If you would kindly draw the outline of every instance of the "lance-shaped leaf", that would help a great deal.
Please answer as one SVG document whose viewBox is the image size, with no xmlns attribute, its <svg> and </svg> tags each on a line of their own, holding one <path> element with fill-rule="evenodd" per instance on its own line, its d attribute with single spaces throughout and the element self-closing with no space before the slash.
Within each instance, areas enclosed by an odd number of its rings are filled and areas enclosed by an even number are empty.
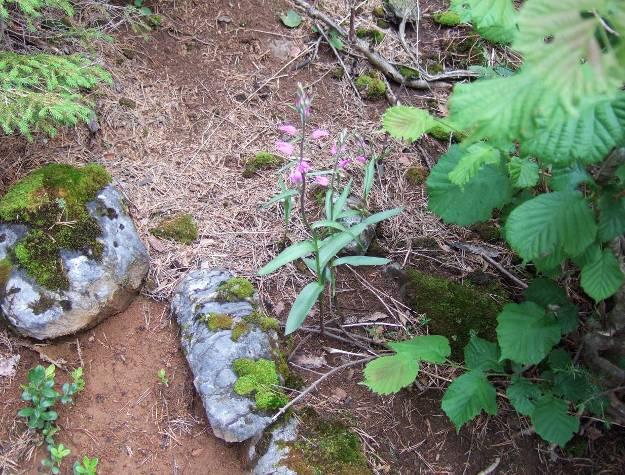
<svg viewBox="0 0 625 475">
<path fill-rule="evenodd" d="M 306 317 L 318 299 L 324 288 L 325 287 L 317 281 L 308 284 L 299 294 L 292 306 L 287 319 L 285 331 L 285 335 L 288 335 L 301 327 Z"/>
<path fill-rule="evenodd" d="M 310 254 L 315 249 L 311 241 L 303 241 L 290 246 L 286 249 L 258 271 L 258 275 L 264 276 L 269 274 L 292 261 Z"/>
</svg>

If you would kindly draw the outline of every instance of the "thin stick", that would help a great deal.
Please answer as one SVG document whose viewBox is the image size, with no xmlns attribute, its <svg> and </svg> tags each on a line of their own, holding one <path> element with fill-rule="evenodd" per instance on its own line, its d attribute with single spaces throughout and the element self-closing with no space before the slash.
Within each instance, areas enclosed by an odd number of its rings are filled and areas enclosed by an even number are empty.
<svg viewBox="0 0 625 475">
<path fill-rule="evenodd" d="M 305 397 L 323 381 L 338 372 L 349 367 L 368 362 L 374 359 L 376 356 L 372 356 L 349 362 L 334 368 L 319 378 L 297 396 L 284 406 L 272 417 L 271 421 L 274 422 L 291 407 Z"/>
</svg>

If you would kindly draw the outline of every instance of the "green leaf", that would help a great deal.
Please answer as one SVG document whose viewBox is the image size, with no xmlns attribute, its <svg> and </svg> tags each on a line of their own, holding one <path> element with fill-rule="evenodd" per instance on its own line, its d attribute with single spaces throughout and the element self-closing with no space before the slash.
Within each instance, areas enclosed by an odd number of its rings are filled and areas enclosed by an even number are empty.
<svg viewBox="0 0 625 475">
<path fill-rule="evenodd" d="M 258 271 L 258 275 L 262 276 L 270 274 L 281 267 L 292 261 L 305 256 L 313 252 L 314 250 L 313 244 L 309 241 L 303 241 L 290 246 L 286 249 Z"/>
<path fill-rule="evenodd" d="M 299 294 L 292 306 L 288 316 L 285 328 L 285 335 L 288 335 L 301 327 L 306 317 L 316 302 L 324 289 L 323 285 L 316 281 L 308 284 Z"/>
<path fill-rule="evenodd" d="M 442 218 L 445 222 L 465 226 L 489 219 L 493 210 L 502 207 L 511 199 L 512 189 L 507 172 L 499 165 L 487 165 L 482 167 L 471 180 L 462 187 L 451 182 L 448 175 L 458 164 L 463 154 L 459 146 L 454 145 L 439 160 L 432 170 L 427 180 L 427 187 L 429 199 L 429 209 Z"/>
<path fill-rule="evenodd" d="M 404 139 L 412 142 L 418 139 L 431 128 L 436 125 L 436 120 L 426 111 L 415 107 L 399 105 L 391 107 L 386 110 L 382 118 L 383 126 L 384 130 L 396 139 Z"/>
<path fill-rule="evenodd" d="M 302 23 L 302 19 L 300 15 L 295 11 L 290 9 L 286 13 L 281 15 L 281 20 L 283 24 L 289 28 L 294 28 L 298 27 Z"/>
<path fill-rule="evenodd" d="M 351 178 L 348 183 L 344 188 L 341 194 L 332 207 L 332 215 L 330 219 L 336 219 L 340 212 L 344 210 L 351 190 L 352 182 Z"/>
<path fill-rule="evenodd" d="M 465 363 L 468 369 L 473 370 L 477 369 L 478 370 L 487 371 L 492 370 L 497 372 L 501 372 L 504 370 L 503 366 L 500 362 L 500 351 L 496 343 L 490 342 L 473 335 L 472 335 L 469 342 L 464 349 L 464 353 Z"/>
<path fill-rule="evenodd" d="M 522 377 L 514 376 L 510 385 L 507 389 L 506 392 L 510 402 L 517 412 L 523 415 L 527 416 L 531 415 L 535 407 L 535 401 L 543 395 L 539 387 Z"/>
<path fill-rule="evenodd" d="M 530 160 L 517 157 L 512 157 L 508 165 L 508 169 L 513 185 L 519 188 L 532 188 L 538 183 L 539 177 L 539 169 L 538 164 Z"/>
<path fill-rule="evenodd" d="M 269 200 L 261 206 L 264 208 L 268 207 L 277 202 L 291 197 L 299 194 L 299 190 L 294 189 L 290 189 L 288 190 L 277 195 L 276 195 Z"/>
<path fill-rule="evenodd" d="M 455 379 L 447 389 L 442 400 L 442 408 L 446 414 L 454 424 L 458 432 L 463 425 L 474 418 L 482 411 L 492 415 L 497 414 L 496 394 L 496 390 L 489 382 L 485 374 L 479 370 L 472 370 Z"/>
<path fill-rule="evenodd" d="M 450 346 L 447 337 L 436 335 L 421 335 L 405 341 L 388 343 L 388 346 L 394 350 L 397 354 L 401 354 L 416 360 L 422 360 L 437 364 L 444 363 L 451 353 Z"/>
<path fill-rule="evenodd" d="M 500 151 L 484 143 L 475 143 L 464 149 L 461 157 L 454 169 L 448 174 L 450 182 L 461 187 L 470 182 L 481 169 L 486 165 L 500 165 L 501 157 Z"/>
<path fill-rule="evenodd" d="M 599 237 L 602 242 L 607 242 L 625 233 L 625 197 L 620 197 L 616 191 L 611 189 L 606 189 L 600 194 L 598 203 L 599 213 Z"/>
<path fill-rule="evenodd" d="M 336 267 L 340 265 L 363 266 L 376 266 L 383 265 L 387 264 L 391 262 L 389 259 L 377 257 L 363 256 L 346 256 L 335 260 L 332 265 Z"/>
<path fill-rule="evenodd" d="M 460 14 L 463 21 L 472 23 L 474 28 L 483 38 L 496 43 L 502 43 L 506 44 L 511 43 L 517 30 L 516 25 L 517 13 L 511 0 L 452 0 L 451 5 L 452 10 Z"/>
<path fill-rule="evenodd" d="M 555 113 L 546 120 L 540 123 L 537 132 L 522 143 L 521 149 L 523 153 L 535 156 L 544 162 L 558 164 L 568 164 L 579 160 L 586 164 L 600 162 L 615 147 L 622 146 L 625 142 L 625 94 L 620 93 L 615 101 L 608 97 L 602 97 L 598 99 L 591 98 L 579 107 L 579 111 L 573 114 L 562 108 L 556 109 Z"/>
<path fill-rule="evenodd" d="M 595 240 L 597 229 L 593 213 L 581 193 L 575 191 L 543 193 L 542 194 L 522 204 L 511 212 L 506 222 L 505 228 L 507 241 L 514 250 L 525 260 L 534 260 L 550 254 L 557 250 L 561 249 L 570 256 L 578 255 Z"/>
<path fill-rule="evenodd" d="M 578 322 L 578 310 L 577 306 L 571 303 L 566 294 L 566 292 L 553 281 L 546 278 L 538 278 L 532 281 L 524 293 L 525 299 L 534 302 L 550 312 L 555 316 L 560 326 L 562 334 L 566 334 L 576 329 Z"/>
<path fill-rule="evenodd" d="M 330 228 L 335 229 L 341 232 L 349 231 L 347 227 L 336 221 L 322 220 L 324 221 L 318 221 L 314 223 L 311 225 L 312 229 L 318 229 L 322 227 Z"/>
<path fill-rule="evenodd" d="M 570 165 L 565 167 L 559 166 L 554 166 L 552 169 L 552 175 L 548 182 L 553 191 L 575 191 L 581 184 L 585 183 L 594 184 L 594 181 L 590 175 L 580 163 L 576 161 Z"/>
<path fill-rule="evenodd" d="M 581 269 L 581 285 L 585 292 L 597 302 L 604 300 L 614 294 L 621 286 L 624 280 L 624 276 L 621 270 L 617 259 L 612 251 L 606 249 L 601 252 L 596 260 L 588 263 Z"/>
<path fill-rule="evenodd" d="M 532 302 L 524 302 L 520 304 L 507 304 L 497 318 L 498 322 L 497 331 L 498 340 L 501 351 L 501 359 L 509 359 L 521 364 L 536 364 L 543 360 L 555 344 L 559 343 L 561 335 L 560 327 L 556 319 L 551 315 L 545 313 L 544 309 Z"/>
<path fill-rule="evenodd" d="M 564 401 L 551 395 L 545 395 L 536 402 L 534 410 L 530 415 L 532 423 L 535 427 L 536 433 L 548 442 L 556 444 L 562 447 L 568 442 L 579 429 L 579 418 L 569 415 L 568 410 L 568 404 Z"/>
<path fill-rule="evenodd" d="M 364 384 L 377 394 L 386 395 L 392 394 L 413 383 L 418 374 L 419 368 L 419 363 L 406 355 L 397 354 L 392 356 L 386 356 L 377 358 L 367 364 L 364 370 Z"/>
</svg>

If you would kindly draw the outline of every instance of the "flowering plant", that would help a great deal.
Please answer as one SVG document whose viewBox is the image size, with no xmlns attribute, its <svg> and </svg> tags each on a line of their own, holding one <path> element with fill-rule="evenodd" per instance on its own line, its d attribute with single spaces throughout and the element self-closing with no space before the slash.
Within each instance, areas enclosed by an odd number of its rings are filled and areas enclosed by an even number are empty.
<svg viewBox="0 0 625 475">
<path fill-rule="evenodd" d="M 315 276 L 315 280 L 303 288 L 292 306 L 287 320 L 285 334 L 289 334 L 300 328 L 316 302 L 320 303 L 320 326 L 322 332 L 324 323 L 323 298 L 327 285 L 334 296 L 336 283 L 334 269 L 341 265 L 382 265 L 388 263 L 388 259 L 366 256 L 352 256 L 338 257 L 339 253 L 369 226 L 397 215 L 401 212 L 401 207 L 369 215 L 350 227 L 345 226 L 345 218 L 362 215 L 359 211 L 351 209 L 346 205 L 352 189 L 352 179 L 341 189 L 341 172 L 355 162 L 365 164 L 363 195 L 366 201 L 372 186 L 377 158 L 374 154 L 368 161 L 363 154 L 353 159 L 347 157 L 347 131 L 341 132 L 336 143 L 331 146 L 330 154 L 335 158 L 332 170 L 313 171 L 311 160 L 305 155 L 306 129 L 311 111 L 311 99 L 299 85 L 295 107 L 299 116 L 301 129 L 287 123 L 278 129 L 294 139 L 296 143 L 279 140 L 276 144 L 277 151 L 292 157 L 298 144 L 298 156 L 290 161 L 283 170 L 289 170 L 288 182 L 293 186 L 289 188 L 283 179 L 279 178 L 280 193 L 267 202 L 265 207 L 277 202 L 283 202 L 285 213 L 285 226 L 288 226 L 294 197 L 299 197 L 299 211 L 309 238 L 294 244 L 285 249 L 257 273 L 262 276 L 270 274 L 287 264 L 301 258 Z M 306 210 L 306 188 L 312 183 L 325 188 L 324 218 L 311 223 Z M 310 135 L 311 139 L 319 140 L 330 136 L 329 131 L 315 128 Z"/>
</svg>

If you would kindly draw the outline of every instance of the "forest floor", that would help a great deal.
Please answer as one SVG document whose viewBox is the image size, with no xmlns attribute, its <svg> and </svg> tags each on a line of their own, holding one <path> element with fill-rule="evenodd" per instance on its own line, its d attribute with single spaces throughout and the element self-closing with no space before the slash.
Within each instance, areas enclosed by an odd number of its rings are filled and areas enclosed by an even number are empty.
<svg viewBox="0 0 625 475">
<path fill-rule="evenodd" d="M 313 87 L 313 125 L 338 133 L 343 127 L 356 131 L 374 143 L 383 139 L 378 132 L 386 101 L 360 101 L 353 92 L 347 76 L 335 79 L 336 59 L 325 44 L 311 63 L 299 68 L 316 43 L 308 21 L 293 31 L 281 26 L 278 15 L 290 7 L 284 0 L 169 0 L 146 4 L 163 16 L 163 26 L 147 34 L 123 32 L 102 52 L 115 81 L 112 88 L 97 97 L 100 130 L 93 136 L 88 130 L 71 131 L 53 140 L 30 143 L 14 138 L 0 138 L 0 192 L 39 164 L 52 161 L 77 164 L 95 161 L 105 165 L 126 197 L 136 225 L 149 250 L 152 265 L 146 289 L 128 310 L 81 334 L 38 348 L 52 359 L 64 359 L 69 368 L 84 363 L 87 387 L 74 406 L 61 409 L 59 437 L 74 453 L 100 457 L 101 473 L 199 474 L 244 473 L 238 447 L 215 440 L 193 389 L 192 379 L 179 346 L 178 330 L 168 313 L 167 302 L 177 282 L 189 270 L 202 265 L 227 268 L 256 282 L 265 307 L 282 319 L 308 276 L 292 265 L 266 279 L 255 278 L 256 270 L 276 254 L 283 230 L 280 212 L 258 207 L 277 191 L 275 170 L 260 171 L 250 178 L 243 178 L 244 163 L 260 150 L 273 151 L 279 124 L 296 121 L 292 108 L 297 82 Z M 343 372 L 324 382 L 306 401 L 321 413 L 341 417 L 359 434 L 374 473 L 427 473 L 474 474 L 496 463 L 496 474 L 567 473 L 618 473 L 621 436 L 614 443 L 588 442 L 578 456 L 551 450 L 534 436 L 519 436 L 529 423 L 504 406 L 497 417 L 481 417 L 457 433 L 439 406 L 448 375 L 426 367 L 420 382 L 428 389 L 403 391 L 392 397 L 378 397 L 363 387 L 360 368 Z M 405 208 L 403 215 L 379 227 L 377 241 L 383 253 L 397 262 L 461 280 L 471 272 L 483 269 L 502 279 L 477 256 L 457 252 L 448 245 L 455 240 L 480 241 L 473 231 L 443 225 L 428 212 L 424 187 L 410 183 L 406 171 L 415 166 L 430 168 L 447 146 L 427 136 L 414 146 L 393 145 L 371 199 L 372 209 Z M 378 269 L 340 274 L 338 308 L 351 322 L 371 321 L 373 315 L 385 314 L 388 322 L 415 323 L 418 319 L 402 305 L 399 285 Z M 37 364 L 38 354 L 7 337 L 7 348 L 19 352 L 21 359 L 16 377 L 0 386 L 0 441 L 9 441 L 23 458 L 11 469 L 11 460 L 1 460 L 8 473 L 35 473 L 44 450 L 34 450 L 15 414 L 20 405 L 19 394 L 28 369 Z M 501 53 L 478 45 L 469 28 L 444 29 L 432 23 L 429 14 L 446 7 L 438 0 L 424 6 L 419 38 L 421 53 L 453 67 L 477 54 L 490 60 Z M 348 344 L 318 337 L 299 348 L 301 356 L 321 363 L 316 368 L 294 367 L 308 383 L 349 357 L 336 351 L 359 351 Z M 190 212 L 199 224 L 199 240 L 188 246 L 157 239 L 148 232 L 164 217 L 179 212 Z M 448 91 L 394 89 L 402 103 L 420 105 L 445 116 Z M 408 62 L 392 34 L 378 47 L 399 62 Z M 321 0 L 316 6 L 347 22 L 344 2 Z M 347 65 L 352 77 L 368 70 L 368 63 L 356 58 Z M 369 27 L 374 0 L 362 2 L 361 23 Z M 164 367 L 170 378 L 169 388 L 158 383 L 157 371 Z M 297 218 L 291 240 L 305 234 Z M 506 250 L 497 243 L 506 267 L 513 268 Z"/>
</svg>

